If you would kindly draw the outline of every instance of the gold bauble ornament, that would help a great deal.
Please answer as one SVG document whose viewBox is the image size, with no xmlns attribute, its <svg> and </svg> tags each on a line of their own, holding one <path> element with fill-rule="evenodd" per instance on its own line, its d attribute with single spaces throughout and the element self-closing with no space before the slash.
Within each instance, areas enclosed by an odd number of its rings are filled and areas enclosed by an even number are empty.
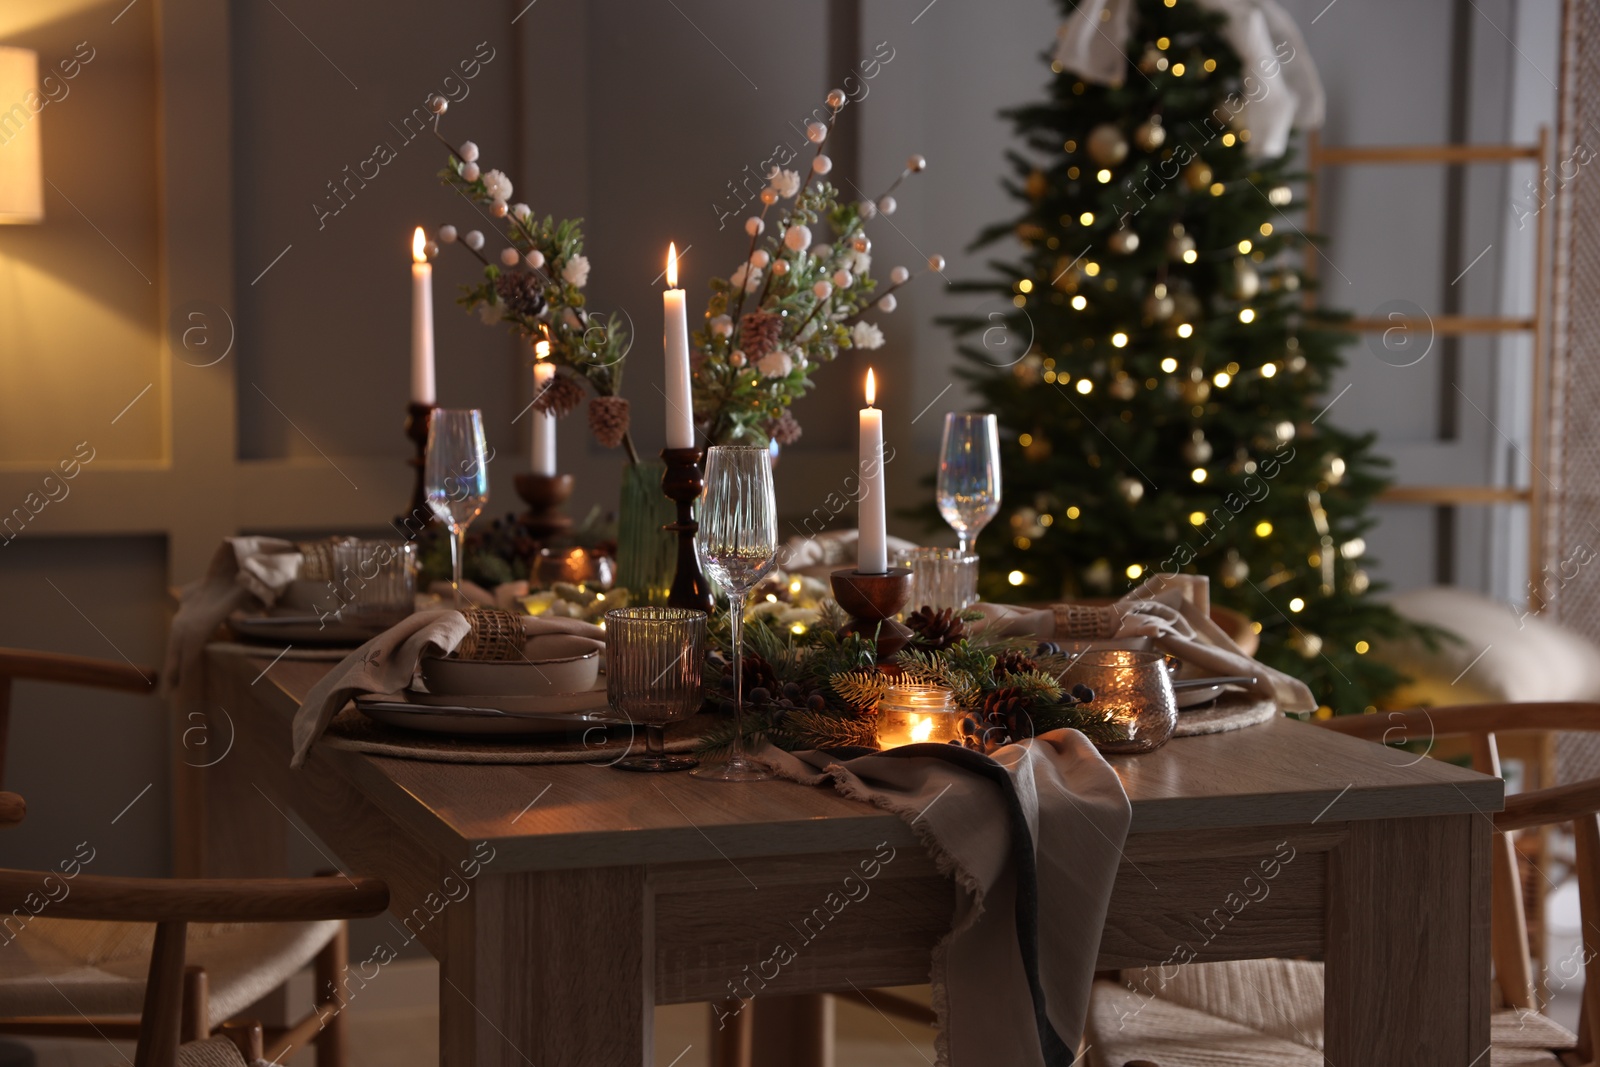
<svg viewBox="0 0 1600 1067">
<path fill-rule="evenodd" d="M 1144 482 L 1127 476 L 1121 476 L 1115 481 L 1116 489 L 1119 495 L 1130 505 L 1136 504 L 1141 500 L 1145 490 Z"/>
<path fill-rule="evenodd" d="M 1024 188 L 1027 196 L 1032 200 L 1038 202 L 1049 192 L 1049 182 L 1043 171 L 1035 169 L 1027 177 Z"/>
<path fill-rule="evenodd" d="M 1166 132 L 1159 116 L 1152 116 L 1149 120 L 1142 124 L 1135 130 L 1134 139 L 1139 148 L 1148 152 L 1153 152 L 1161 148 L 1166 138 Z"/>
<path fill-rule="evenodd" d="M 1119 164 L 1127 157 L 1129 145 L 1121 129 L 1114 124 L 1107 123 L 1096 126 L 1089 134 L 1087 140 L 1087 149 L 1091 159 L 1102 166 L 1107 167 Z"/>
<path fill-rule="evenodd" d="M 1219 569 L 1223 584 L 1232 588 L 1248 578 L 1249 567 L 1236 550 L 1229 548 Z"/>
<path fill-rule="evenodd" d="M 1167 321 L 1173 315 L 1176 305 L 1174 299 L 1164 293 L 1158 294 L 1153 292 L 1145 298 L 1143 305 L 1143 311 L 1146 317 L 1157 322 Z"/>
<path fill-rule="evenodd" d="M 1202 160 L 1196 160 L 1183 170 L 1184 179 L 1189 188 L 1195 191 L 1205 191 L 1213 183 L 1214 177 L 1211 167 Z"/>
<path fill-rule="evenodd" d="M 1191 292 L 1187 290 L 1180 290 L 1173 294 L 1174 308 L 1174 315 L 1181 321 L 1193 323 L 1200 313 L 1201 305 L 1197 297 Z"/>
<path fill-rule="evenodd" d="M 1261 285 L 1259 276 L 1247 259 L 1235 258 L 1233 265 L 1233 280 L 1231 289 L 1233 297 L 1243 300 L 1253 299 L 1259 292 Z"/>
<path fill-rule="evenodd" d="M 1195 428 L 1182 448 L 1182 453 L 1186 461 L 1197 466 L 1204 465 L 1212 458 L 1214 451 L 1212 446 L 1205 436 L 1202 430 Z"/>
<path fill-rule="evenodd" d="M 1122 254 L 1131 254 L 1139 248 L 1139 237 L 1132 229 L 1119 229 L 1111 234 L 1108 239 L 1108 245 L 1112 251 Z"/>
<path fill-rule="evenodd" d="M 1320 635 L 1304 630 L 1299 630 L 1290 638 L 1288 643 L 1307 659 L 1314 659 L 1322 653 L 1323 641 Z"/>
</svg>

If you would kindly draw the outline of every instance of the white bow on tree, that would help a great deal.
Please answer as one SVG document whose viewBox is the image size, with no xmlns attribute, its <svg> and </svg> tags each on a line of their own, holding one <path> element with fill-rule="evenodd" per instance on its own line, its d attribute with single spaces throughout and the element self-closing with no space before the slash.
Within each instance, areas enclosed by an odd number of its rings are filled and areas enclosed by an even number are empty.
<svg viewBox="0 0 1600 1067">
<path fill-rule="evenodd" d="M 1292 127 L 1315 128 L 1324 121 L 1325 97 L 1322 83 L 1299 29 L 1287 12 L 1274 0 L 1196 0 L 1204 7 L 1228 17 L 1223 33 L 1245 68 L 1244 105 L 1236 115 L 1235 124 L 1252 132 L 1246 149 L 1256 158 L 1273 158 L 1285 152 Z M 1095 84 L 1121 85 L 1130 64 L 1126 49 L 1133 31 L 1134 0 L 1082 0 L 1060 29 L 1054 59 L 1062 70 Z"/>
</svg>

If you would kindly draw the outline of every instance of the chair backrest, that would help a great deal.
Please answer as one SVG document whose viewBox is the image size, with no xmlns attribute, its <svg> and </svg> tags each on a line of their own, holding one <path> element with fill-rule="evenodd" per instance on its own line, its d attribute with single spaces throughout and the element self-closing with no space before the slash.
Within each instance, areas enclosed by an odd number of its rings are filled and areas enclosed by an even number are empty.
<svg viewBox="0 0 1600 1067">
<path fill-rule="evenodd" d="M 20 649 L 0 648 L 0 784 L 2 784 L 6 759 L 12 681 L 21 679 L 149 694 L 156 688 L 158 672 L 152 668 L 86 657 Z M 21 797 L 11 793 L 0 793 L 0 828 L 20 821 L 25 810 Z"/>
<path fill-rule="evenodd" d="M 1600 778 L 1515 795 L 1507 799 L 1505 810 L 1492 816 L 1496 831 L 1491 852 L 1492 882 L 1491 949 L 1496 981 L 1507 1007 L 1528 1011 L 1540 1010 L 1532 961 L 1517 853 L 1512 835 L 1515 830 L 1570 822 L 1577 842 L 1575 864 L 1583 922 L 1581 956 L 1584 978 L 1580 1051 L 1586 1062 L 1592 1057 L 1592 1040 L 1600 1031 L 1600 815 Z M 1437 738 L 1462 734 L 1471 738 L 1473 769 L 1499 777 L 1502 773 L 1496 733 L 1527 730 L 1600 731 L 1600 702 L 1550 702 L 1545 703 L 1469 705 L 1331 718 L 1318 723 L 1326 728 L 1384 743 L 1421 745 L 1429 748 Z"/>
</svg>

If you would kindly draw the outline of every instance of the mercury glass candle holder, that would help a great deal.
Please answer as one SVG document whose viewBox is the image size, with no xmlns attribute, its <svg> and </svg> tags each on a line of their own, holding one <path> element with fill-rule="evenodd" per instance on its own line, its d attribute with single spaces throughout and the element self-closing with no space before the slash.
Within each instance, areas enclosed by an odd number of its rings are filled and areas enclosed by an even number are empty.
<svg viewBox="0 0 1600 1067">
<path fill-rule="evenodd" d="M 1088 709 L 1121 728 L 1123 736 L 1116 740 L 1097 744 L 1100 751 L 1108 753 L 1138 753 L 1154 750 L 1170 739 L 1177 723 L 1178 714 L 1174 691 L 1164 656 L 1158 652 L 1121 649 L 1101 649 L 1084 652 L 1060 678 L 1064 686 L 1082 684 L 1093 690 L 1094 698 Z"/>
<path fill-rule="evenodd" d="M 890 687 L 878 706 L 878 745 L 884 749 L 919 743 L 945 743 L 960 740 L 959 724 L 961 712 L 953 703 L 951 690 L 943 686 L 920 684 L 898 684 Z"/>
<path fill-rule="evenodd" d="M 665 754 L 664 726 L 695 714 L 703 701 L 702 675 L 707 643 L 707 613 L 699 610 L 668 607 L 644 606 L 614 609 L 605 615 L 607 696 L 616 721 L 644 727 L 646 750 L 643 755 L 629 756 L 612 764 L 619 769 L 637 771 L 690 770 L 699 764 L 693 756 Z"/>
</svg>

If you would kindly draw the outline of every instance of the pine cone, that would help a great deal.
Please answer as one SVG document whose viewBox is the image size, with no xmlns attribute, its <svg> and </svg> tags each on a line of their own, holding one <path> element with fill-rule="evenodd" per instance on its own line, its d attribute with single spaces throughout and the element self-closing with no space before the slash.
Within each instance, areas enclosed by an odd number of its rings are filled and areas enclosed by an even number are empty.
<svg viewBox="0 0 1600 1067">
<path fill-rule="evenodd" d="M 740 321 L 739 346 L 751 363 L 757 361 L 774 350 L 781 340 L 783 321 L 778 315 L 758 311 L 745 314 Z"/>
<path fill-rule="evenodd" d="M 915 633 L 918 642 L 934 650 L 941 650 L 949 647 L 965 637 L 965 625 L 952 609 L 936 610 L 929 606 L 924 606 L 907 617 L 905 622 Z"/>
<path fill-rule="evenodd" d="M 528 318 L 536 318 L 544 313 L 548 306 L 541 283 L 531 273 L 519 271 L 500 274 L 495 284 L 497 293 L 512 313 Z"/>
<path fill-rule="evenodd" d="M 1038 663 L 1025 653 L 1017 650 L 1008 650 L 997 653 L 994 673 L 997 678 L 1008 675 L 1029 673 L 1038 670 Z"/>
<path fill-rule="evenodd" d="M 614 448 L 620 445 L 629 427 L 629 403 L 627 399 L 613 396 L 596 396 L 590 400 L 588 408 L 588 419 L 591 430 L 602 447 Z"/>
<path fill-rule="evenodd" d="M 802 428 L 790 411 L 786 410 L 778 418 L 769 423 L 767 430 L 770 437 L 777 441 L 779 445 L 786 447 L 797 443 L 802 435 Z"/>
<path fill-rule="evenodd" d="M 585 395 L 584 387 L 572 376 L 564 374 L 556 374 L 536 396 L 533 403 L 534 408 L 541 413 L 553 413 L 559 418 L 564 418 L 581 404 Z"/>
<path fill-rule="evenodd" d="M 1018 687 L 1003 686 L 992 691 L 985 697 L 982 708 L 987 740 L 999 741 L 1002 735 L 1012 741 L 1019 741 L 1034 735 L 1031 713 L 1031 699 L 1024 690 Z"/>
<path fill-rule="evenodd" d="M 764 688 L 773 693 L 781 693 L 783 688 L 779 683 L 775 672 L 771 664 L 758 654 L 751 654 L 743 657 L 741 665 L 741 680 L 743 689 L 747 694 L 756 688 Z"/>
</svg>

